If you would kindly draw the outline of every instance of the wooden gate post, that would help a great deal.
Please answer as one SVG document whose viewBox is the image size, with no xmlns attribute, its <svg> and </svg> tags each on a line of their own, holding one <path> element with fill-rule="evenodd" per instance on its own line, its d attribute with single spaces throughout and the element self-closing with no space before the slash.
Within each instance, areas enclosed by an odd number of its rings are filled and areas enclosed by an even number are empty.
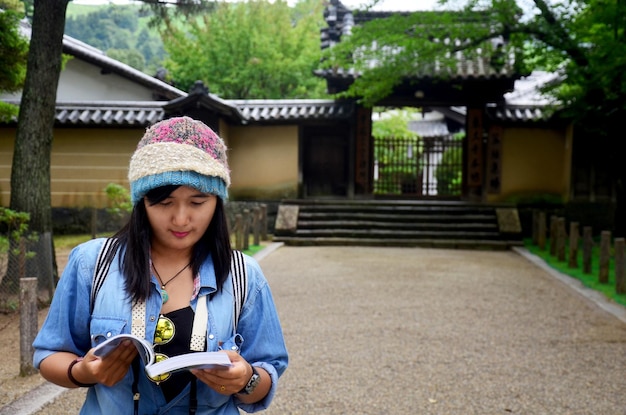
<svg viewBox="0 0 626 415">
<path fill-rule="evenodd" d="M 585 226 L 583 229 L 583 273 L 587 274 L 591 274 L 592 258 L 593 243 L 592 234 L 592 226 Z"/>
<path fill-rule="evenodd" d="M 38 282 L 37 278 L 20 278 L 19 282 L 20 288 L 20 376 L 24 377 L 37 373 L 33 365 L 33 359 L 34 349 L 32 345 L 36 335 L 38 326 L 37 305 L 37 290 Z"/>
<path fill-rule="evenodd" d="M 576 222 L 570 222 L 569 248 L 569 252 L 568 263 L 569 268 L 578 268 L 578 254 L 579 224 Z"/>
<path fill-rule="evenodd" d="M 237 250 L 243 250 L 243 219 L 242 215 L 238 213 L 238 214 L 235 215 L 235 246 Z"/>
<path fill-rule="evenodd" d="M 250 224 L 250 210 L 248 209 L 244 209 L 243 218 L 243 250 L 245 250 L 249 249 Z"/>
<path fill-rule="evenodd" d="M 566 238 L 565 223 L 565 218 L 559 217 L 557 220 L 557 259 L 561 262 L 565 261 L 565 242 Z"/>
<path fill-rule="evenodd" d="M 552 215 L 550 219 L 550 255 L 552 256 L 556 256 L 557 250 L 557 238 L 558 240 L 557 233 L 557 219 L 558 219 L 556 215 Z"/>
<path fill-rule="evenodd" d="M 626 289 L 625 260 L 624 255 L 625 257 L 625 238 L 621 237 L 619 238 L 615 238 L 614 243 L 615 256 L 614 257 L 616 289 L 616 294 L 626 294 Z"/>
<path fill-rule="evenodd" d="M 538 245 L 539 237 L 539 212 L 537 209 L 533 209 L 532 214 L 532 221 L 531 238 L 532 242 L 534 245 Z"/>
<path fill-rule="evenodd" d="M 543 210 L 538 213 L 538 226 L 537 245 L 541 250 L 545 250 L 546 240 L 546 231 L 547 233 L 546 224 L 546 214 Z"/>
<path fill-rule="evenodd" d="M 261 212 L 260 208 L 257 206 L 253 208 L 253 245 L 260 245 L 260 231 L 261 217 L 260 219 Z"/>
<path fill-rule="evenodd" d="M 266 204 L 262 204 L 260 205 L 261 213 L 261 240 L 265 242 L 268 238 L 268 231 L 267 206 Z"/>
<path fill-rule="evenodd" d="M 611 231 L 602 231 L 601 234 L 600 255 L 599 262 L 599 282 L 604 284 L 608 283 L 609 279 L 608 277 L 609 271 L 610 249 L 610 245 Z"/>
</svg>

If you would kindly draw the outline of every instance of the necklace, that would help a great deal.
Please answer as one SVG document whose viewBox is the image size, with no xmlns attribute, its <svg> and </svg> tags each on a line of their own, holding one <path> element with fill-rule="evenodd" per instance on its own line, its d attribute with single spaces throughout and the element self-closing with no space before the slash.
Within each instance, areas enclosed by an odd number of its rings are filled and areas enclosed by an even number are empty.
<svg viewBox="0 0 626 415">
<path fill-rule="evenodd" d="M 191 263 L 189 263 L 186 265 L 181 269 L 172 277 L 166 282 L 164 283 L 155 266 L 152 263 L 152 267 L 158 279 L 161 284 L 161 291 L 162 303 L 164 304 L 168 301 L 169 297 L 169 296 L 166 290 L 166 285 L 172 281 L 191 265 Z"/>
</svg>

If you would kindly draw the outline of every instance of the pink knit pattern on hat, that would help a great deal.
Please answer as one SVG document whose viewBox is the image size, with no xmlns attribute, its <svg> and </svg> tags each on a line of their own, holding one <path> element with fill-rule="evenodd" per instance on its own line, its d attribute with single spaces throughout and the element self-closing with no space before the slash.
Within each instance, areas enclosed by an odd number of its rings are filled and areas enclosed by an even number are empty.
<svg viewBox="0 0 626 415">
<path fill-rule="evenodd" d="M 217 160 L 225 160 L 225 147 L 221 138 L 211 129 L 204 124 L 188 117 L 179 117 L 155 124 L 153 127 L 148 129 L 143 137 L 138 144 L 137 150 L 149 144 L 162 143 L 175 143 L 191 145 L 204 151 Z"/>
<path fill-rule="evenodd" d="M 230 184 L 230 174 L 227 161 L 226 147 L 222 139 L 210 128 L 203 123 L 188 117 L 178 117 L 160 121 L 147 129 L 130 161 L 128 176 L 133 204 L 143 198 L 146 193 L 155 188 L 167 185 L 184 185 L 195 188 L 203 192 L 216 194 L 224 200 L 227 198 L 227 189 Z"/>
</svg>

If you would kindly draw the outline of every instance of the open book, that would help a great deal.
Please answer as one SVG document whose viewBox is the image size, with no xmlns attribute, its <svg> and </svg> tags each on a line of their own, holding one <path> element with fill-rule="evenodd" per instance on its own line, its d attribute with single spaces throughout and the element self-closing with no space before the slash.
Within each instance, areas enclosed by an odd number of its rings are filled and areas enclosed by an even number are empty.
<svg viewBox="0 0 626 415">
<path fill-rule="evenodd" d="M 167 373 L 182 370 L 198 369 L 220 367 L 228 367 L 232 365 L 226 353 L 220 352 L 193 352 L 168 358 L 159 362 L 155 362 L 155 355 L 152 344 L 147 341 L 132 334 L 119 334 L 108 339 L 94 348 L 94 355 L 102 357 L 107 355 L 111 352 L 125 340 L 131 340 L 137 349 L 140 357 L 143 360 L 147 374 L 151 377 L 155 377 Z"/>
</svg>

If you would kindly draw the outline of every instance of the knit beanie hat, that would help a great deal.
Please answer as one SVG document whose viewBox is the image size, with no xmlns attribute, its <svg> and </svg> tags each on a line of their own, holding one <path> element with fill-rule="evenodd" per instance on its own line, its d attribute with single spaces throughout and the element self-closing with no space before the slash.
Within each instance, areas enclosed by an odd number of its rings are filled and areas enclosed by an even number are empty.
<svg viewBox="0 0 626 415">
<path fill-rule="evenodd" d="M 177 117 L 158 122 L 147 129 L 130 161 L 128 177 L 130 183 L 131 199 L 133 206 L 151 190 L 166 185 L 180 185 L 192 187 L 202 192 L 216 195 L 226 201 L 228 195 L 227 190 L 230 183 L 230 174 L 227 162 L 226 147 L 222 139 L 211 129 L 202 122 L 186 117 Z"/>
</svg>

